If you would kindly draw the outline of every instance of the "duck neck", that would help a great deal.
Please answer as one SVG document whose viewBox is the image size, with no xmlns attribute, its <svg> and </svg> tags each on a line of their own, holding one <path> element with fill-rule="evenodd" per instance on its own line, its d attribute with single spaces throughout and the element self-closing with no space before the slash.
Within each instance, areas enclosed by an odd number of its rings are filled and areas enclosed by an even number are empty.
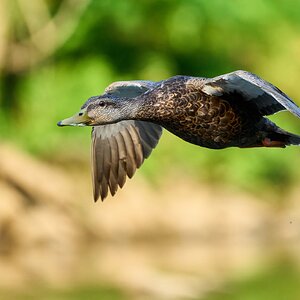
<svg viewBox="0 0 300 300">
<path fill-rule="evenodd" d="M 149 110 L 149 104 L 145 97 L 138 96 L 134 98 L 124 98 L 123 103 L 124 104 L 123 109 L 124 114 L 126 117 L 126 119 L 139 120 L 146 120 L 145 111 Z"/>
</svg>

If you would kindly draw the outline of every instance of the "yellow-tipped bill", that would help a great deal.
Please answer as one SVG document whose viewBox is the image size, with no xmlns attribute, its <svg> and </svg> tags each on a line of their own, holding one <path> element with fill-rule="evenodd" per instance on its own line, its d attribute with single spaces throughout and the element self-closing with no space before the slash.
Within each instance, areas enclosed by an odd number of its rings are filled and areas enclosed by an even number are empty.
<svg viewBox="0 0 300 300">
<path fill-rule="evenodd" d="M 84 108 L 78 113 L 71 117 L 58 122 L 57 125 L 60 126 L 85 126 L 89 124 L 91 120 L 91 119 L 87 114 L 86 108 Z"/>
</svg>

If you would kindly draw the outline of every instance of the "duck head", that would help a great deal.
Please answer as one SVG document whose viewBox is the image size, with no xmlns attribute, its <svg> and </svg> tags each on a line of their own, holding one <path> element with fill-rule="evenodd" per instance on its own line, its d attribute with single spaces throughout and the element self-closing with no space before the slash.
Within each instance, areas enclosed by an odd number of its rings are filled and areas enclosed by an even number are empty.
<svg viewBox="0 0 300 300">
<path fill-rule="evenodd" d="M 128 102 L 125 98 L 114 97 L 109 95 L 103 95 L 99 96 L 90 97 L 82 107 L 80 111 L 71 117 L 58 122 L 57 125 L 60 126 L 94 126 L 115 123 L 122 120 L 129 118 L 131 111 L 129 107 Z M 134 101 L 130 100 L 131 104 Z"/>
<path fill-rule="evenodd" d="M 156 87 L 159 83 L 150 81 L 136 80 L 131 81 L 118 81 L 111 84 L 107 87 L 102 95 L 89 98 L 81 108 L 81 110 L 73 116 L 57 123 L 58 126 L 93 126 L 102 125 L 119 122 L 119 121 L 129 119 L 134 119 L 138 111 L 142 105 L 142 101 L 138 98 L 147 91 Z"/>
</svg>

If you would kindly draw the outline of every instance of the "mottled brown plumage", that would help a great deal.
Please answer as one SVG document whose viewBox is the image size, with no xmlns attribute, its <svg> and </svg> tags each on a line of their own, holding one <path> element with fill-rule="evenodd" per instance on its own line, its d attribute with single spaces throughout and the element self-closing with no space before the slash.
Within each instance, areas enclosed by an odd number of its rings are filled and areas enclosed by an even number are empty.
<svg viewBox="0 0 300 300">
<path fill-rule="evenodd" d="M 177 76 L 165 81 L 160 87 L 141 96 L 139 100 L 144 103 L 138 111 L 135 118 L 139 120 L 150 121 L 160 125 L 169 131 L 188 142 L 205 147 L 218 149 L 233 146 L 243 146 L 250 142 L 248 139 L 253 139 L 255 133 L 261 122 L 261 117 L 252 103 L 239 103 L 237 94 L 230 97 L 221 97 L 208 95 L 201 91 L 201 80 L 197 85 L 189 83 L 189 77 Z"/>
<path fill-rule="evenodd" d="M 100 195 L 102 200 L 108 195 L 108 189 L 113 196 L 118 188 L 124 185 L 127 176 L 132 177 L 137 169 L 150 154 L 160 138 L 162 127 L 188 142 L 208 148 L 219 149 L 230 147 L 284 147 L 288 145 L 300 145 L 300 137 L 282 130 L 264 116 L 270 115 L 285 109 L 300 118 L 300 109 L 289 97 L 277 88 L 253 74 L 243 71 L 237 71 L 212 78 L 201 78 L 185 76 L 176 76 L 159 82 L 143 81 L 129 81 L 112 83 L 106 90 L 103 95 L 92 97 L 82 106 L 82 110 L 75 116 L 57 123 L 61 126 L 67 125 L 80 126 L 89 125 L 93 126 L 92 143 L 93 176 L 94 196 L 95 202 Z"/>
</svg>

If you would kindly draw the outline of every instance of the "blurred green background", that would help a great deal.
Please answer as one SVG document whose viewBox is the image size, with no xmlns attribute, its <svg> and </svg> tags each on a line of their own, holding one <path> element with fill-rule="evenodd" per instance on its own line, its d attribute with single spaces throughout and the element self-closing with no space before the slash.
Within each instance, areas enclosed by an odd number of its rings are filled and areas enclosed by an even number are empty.
<svg viewBox="0 0 300 300">
<path fill-rule="evenodd" d="M 161 80 L 177 74 L 212 77 L 239 69 L 247 70 L 257 74 L 285 91 L 296 103 L 300 104 L 299 80 L 300 76 L 300 1 L 284 0 L 223 1 L 219 0 L 113 0 L 0 0 L 0 146 L 8 144 L 45 165 L 53 165 L 67 173 L 72 172 L 88 185 L 89 176 L 88 171 L 90 139 L 90 130 L 86 128 L 57 128 L 56 122 L 75 113 L 88 97 L 102 93 L 105 87 L 113 81 L 138 79 Z M 200 185 L 198 193 L 191 194 L 199 201 L 204 201 L 201 192 L 202 186 L 215 190 L 229 190 L 233 198 L 242 195 L 265 206 L 277 216 L 297 200 L 300 171 L 300 150 L 296 146 L 285 149 L 229 149 L 218 151 L 201 148 L 188 144 L 165 132 L 157 148 L 136 176 L 140 182 L 162 192 L 169 188 L 169 181 L 187 182 L 187 189 Z M 217 288 L 206 296 L 196 292 L 191 296 L 203 299 L 300 299 L 300 281 L 299 268 L 295 267 L 293 262 L 287 263 L 280 255 L 268 269 L 251 271 L 251 275 L 226 282 L 219 292 Z M 96 288 L 60 292 L 42 288 L 26 294 L 3 292 L 6 299 L 40 299 L 41 292 L 44 299 L 140 299 L 136 295 L 115 291 L 105 287 L 99 288 L 96 283 Z M 285 129 L 300 134 L 300 120 L 285 111 L 271 118 Z M 299 215 L 294 215 L 292 220 L 297 243 L 299 240 Z M 4 182 L 16 182 L 2 170 L 0 179 Z M 165 299 L 163 294 L 154 296 L 150 294 L 149 299 Z M 86 200 L 82 205 L 90 200 L 91 196 L 87 193 Z M 93 206 L 93 210 L 102 210 L 100 206 Z M 20 173 L 16 165 L 13 173 Z M 13 183 L 15 189 L 20 190 L 20 186 Z M 85 169 L 81 175 L 80 168 Z M 131 185 L 134 190 L 134 179 Z M 292 266 L 290 273 L 288 266 Z"/>
</svg>

